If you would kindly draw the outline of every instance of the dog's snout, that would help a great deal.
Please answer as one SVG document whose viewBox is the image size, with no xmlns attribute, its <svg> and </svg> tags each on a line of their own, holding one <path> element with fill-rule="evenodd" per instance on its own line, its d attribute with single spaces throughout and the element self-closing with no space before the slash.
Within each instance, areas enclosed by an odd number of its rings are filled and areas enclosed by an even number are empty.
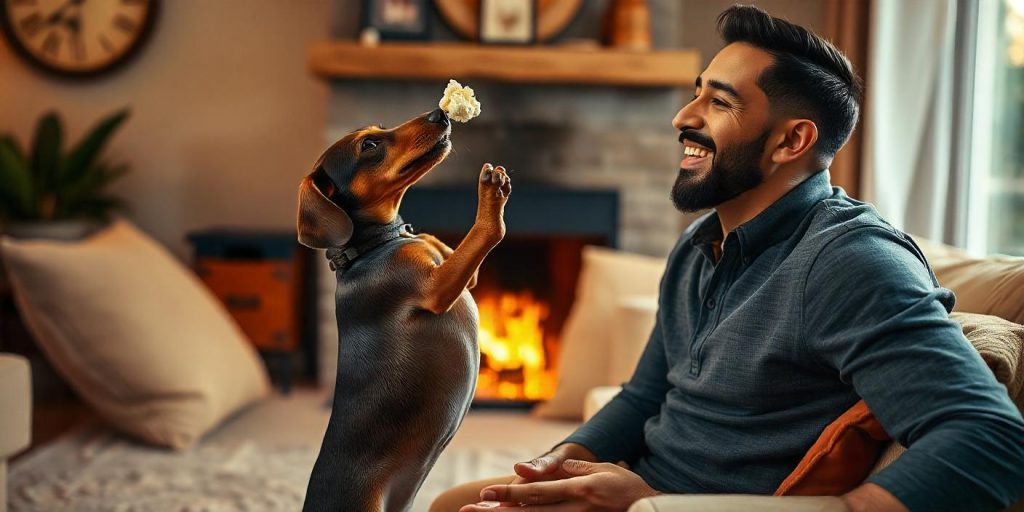
<svg viewBox="0 0 1024 512">
<path fill-rule="evenodd" d="M 427 120 L 432 123 L 436 123 L 445 126 L 447 126 L 450 122 L 446 114 L 442 109 L 438 108 L 433 111 L 428 115 Z"/>
</svg>

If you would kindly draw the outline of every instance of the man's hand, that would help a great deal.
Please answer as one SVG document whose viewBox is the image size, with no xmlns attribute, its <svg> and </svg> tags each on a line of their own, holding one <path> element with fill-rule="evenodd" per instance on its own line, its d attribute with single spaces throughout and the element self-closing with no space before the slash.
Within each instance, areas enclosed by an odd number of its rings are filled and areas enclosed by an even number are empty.
<svg viewBox="0 0 1024 512">
<path fill-rule="evenodd" d="M 865 483 L 840 497 L 851 512 L 864 512 L 868 511 L 887 512 L 909 512 L 908 508 L 893 495 L 877 484 L 869 483 Z"/>
<path fill-rule="evenodd" d="M 529 462 L 515 464 L 513 469 L 518 476 L 512 483 L 522 483 L 565 479 L 573 476 L 565 471 L 562 467 L 564 460 L 575 459 L 590 462 L 598 462 L 597 457 L 590 450 L 583 446 L 575 443 L 564 443 L 557 446 L 548 453 Z"/>
<path fill-rule="evenodd" d="M 597 462 L 597 457 L 590 450 L 583 446 L 575 443 L 562 443 L 547 453 L 528 462 L 516 463 L 513 469 L 518 476 L 508 484 L 521 484 L 533 482 L 558 480 L 570 478 L 572 475 L 563 470 L 562 465 L 565 460 L 572 459 L 582 460 L 590 462 Z M 518 507 L 518 502 L 502 502 L 501 506 Z"/>
<path fill-rule="evenodd" d="M 640 476 L 618 465 L 607 463 L 597 463 L 574 459 L 567 459 L 561 465 L 559 470 L 569 478 L 518 484 L 494 485 L 484 488 L 481 492 L 482 503 L 461 507 L 460 512 L 484 512 L 498 510 L 509 510 L 547 512 L 625 512 L 636 500 L 660 494 L 645 483 Z"/>
</svg>

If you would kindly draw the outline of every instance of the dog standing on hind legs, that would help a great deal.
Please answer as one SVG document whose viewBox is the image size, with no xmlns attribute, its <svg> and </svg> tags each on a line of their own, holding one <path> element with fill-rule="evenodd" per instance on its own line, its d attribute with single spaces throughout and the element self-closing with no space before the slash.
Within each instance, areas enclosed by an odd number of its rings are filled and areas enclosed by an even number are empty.
<svg viewBox="0 0 1024 512">
<path fill-rule="evenodd" d="M 412 235 L 397 212 L 405 191 L 449 155 L 451 123 L 441 109 L 414 118 L 393 129 L 372 126 L 350 133 L 327 149 L 300 184 L 297 226 L 299 242 L 311 248 L 324 248 L 337 277 L 336 312 L 339 335 L 338 371 L 330 420 L 308 484 L 304 512 L 408 511 L 425 477 L 460 426 L 471 402 L 479 368 L 477 307 L 468 290 L 475 285 L 477 270 L 488 253 L 504 237 L 503 209 L 511 191 L 511 181 L 503 168 L 484 164 L 478 180 L 479 203 L 474 225 L 454 251 L 428 234 Z"/>
</svg>

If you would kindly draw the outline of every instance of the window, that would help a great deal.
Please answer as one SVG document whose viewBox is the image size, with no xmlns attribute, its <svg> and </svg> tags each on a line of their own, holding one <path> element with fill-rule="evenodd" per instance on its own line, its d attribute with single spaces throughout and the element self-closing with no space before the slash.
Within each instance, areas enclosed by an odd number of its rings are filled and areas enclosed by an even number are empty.
<svg viewBox="0 0 1024 512">
<path fill-rule="evenodd" d="M 1024 0 L 999 0 L 979 3 L 973 125 L 973 148 L 971 164 L 968 241 L 968 249 L 977 254 L 998 253 L 1024 256 Z"/>
</svg>

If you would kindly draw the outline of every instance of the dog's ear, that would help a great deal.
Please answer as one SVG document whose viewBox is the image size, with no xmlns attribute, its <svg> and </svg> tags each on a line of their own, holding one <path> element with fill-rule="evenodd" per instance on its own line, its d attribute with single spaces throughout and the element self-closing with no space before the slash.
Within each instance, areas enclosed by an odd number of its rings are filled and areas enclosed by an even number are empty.
<svg viewBox="0 0 1024 512">
<path fill-rule="evenodd" d="M 316 186 L 311 178 L 307 175 L 299 185 L 297 223 L 298 239 L 299 243 L 310 248 L 319 249 L 344 245 L 351 238 L 353 231 L 353 224 L 351 219 L 345 211 L 327 198 Z"/>
</svg>

